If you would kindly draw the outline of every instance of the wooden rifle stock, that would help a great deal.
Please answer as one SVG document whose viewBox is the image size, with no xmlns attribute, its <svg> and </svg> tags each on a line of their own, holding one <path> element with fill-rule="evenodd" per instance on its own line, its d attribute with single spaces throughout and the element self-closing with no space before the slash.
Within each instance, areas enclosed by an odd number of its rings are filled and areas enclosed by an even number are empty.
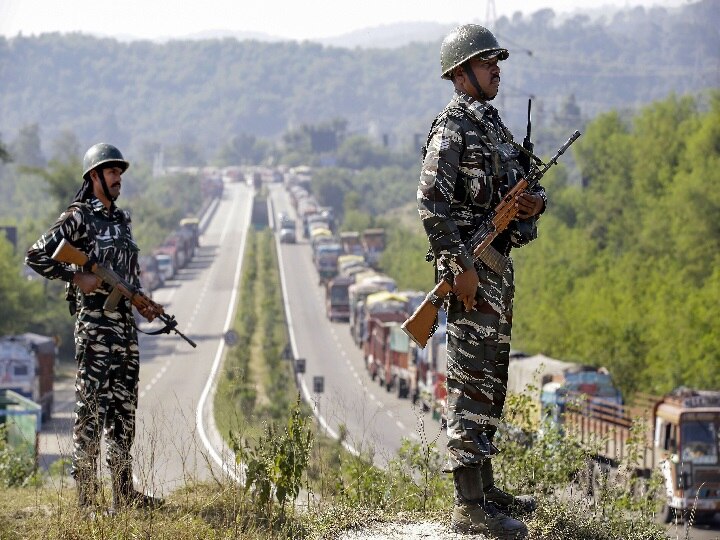
<svg viewBox="0 0 720 540">
<path fill-rule="evenodd" d="M 478 230 L 472 240 L 474 260 L 481 260 L 495 270 L 497 263 L 494 258 L 503 256 L 494 250 L 490 245 L 495 238 L 508 227 L 511 222 L 517 217 L 518 210 L 516 199 L 526 191 L 535 186 L 548 170 L 576 139 L 582 134 L 576 130 L 542 169 L 536 169 L 529 174 L 527 178 L 522 178 L 505 194 L 500 202 L 494 209 L 491 219 Z M 443 303 L 445 298 L 452 290 L 452 285 L 445 280 L 441 280 L 429 294 L 418 308 L 401 326 L 407 335 L 421 348 L 425 347 L 433 332 L 433 328 L 439 310 Z"/>
<path fill-rule="evenodd" d="M 452 290 L 452 285 L 445 280 L 441 280 L 426 297 L 411 316 L 400 326 L 410 338 L 421 348 L 425 347 L 432 334 L 434 325 L 440 308 L 445 298 Z"/>
<path fill-rule="evenodd" d="M 184 339 L 195 348 L 195 343 L 176 328 L 177 323 L 174 317 L 165 313 L 163 307 L 152 300 L 134 286 L 123 279 L 112 270 L 96 262 L 90 260 L 88 256 L 65 240 L 62 240 L 53 254 L 52 259 L 62 263 L 73 264 L 84 268 L 91 262 L 89 270 L 113 288 L 103 306 L 103 310 L 114 311 L 119 300 L 123 296 L 129 299 L 136 308 L 143 309 L 150 309 L 156 317 L 165 323 L 166 327 L 161 331 L 173 331 Z"/>
</svg>

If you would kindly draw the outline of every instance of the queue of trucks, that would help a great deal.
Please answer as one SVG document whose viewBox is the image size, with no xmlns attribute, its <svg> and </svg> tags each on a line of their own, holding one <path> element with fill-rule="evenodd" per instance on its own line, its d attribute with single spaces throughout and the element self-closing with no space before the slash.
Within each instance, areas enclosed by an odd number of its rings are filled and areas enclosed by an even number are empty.
<svg viewBox="0 0 720 540">
<path fill-rule="evenodd" d="M 638 396 L 633 403 L 626 403 L 606 369 L 559 360 L 542 355 L 528 356 L 515 351 L 510 354 L 508 392 L 529 393 L 538 411 L 537 422 L 539 437 L 550 424 L 598 450 L 589 471 L 591 480 L 631 458 L 630 470 L 634 479 L 648 479 L 655 470 L 662 474 L 666 497 L 663 514 L 665 521 L 686 517 L 692 507 L 697 522 L 720 511 L 720 392 L 679 389 L 665 396 Z M 378 270 L 378 260 L 384 246 L 384 230 L 334 232 L 329 223 L 322 223 L 322 232 L 314 233 L 313 223 L 322 222 L 320 208 L 302 188 L 290 187 L 293 203 L 307 229 L 314 254 L 326 242 L 333 244 L 333 271 L 325 276 L 318 254 L 313 255 L 325 293 L 326 315 L 332 321 L 346 321 L 355 344 L 362 350 L 369 376 L 388 391 L 395 391 L 400 398 L 408 398 L 441 422 L 445 421 L 447 355 L 444 311 L 440 311 L 437 329 L 424 348 L 420 348 L 399 327 L 423 300 L 426 294 L 416 291 L 398 291 L 394 280 Z M 644 431 L 640 453 L 635 450 L 631 429 Z"/>
<path fill-rule="evenodd" d="M 141 258 L 141 278 L 145 290 L 151 291 L 163 285 L 166 280 L 173 279 L 178 271 L 186 266 L 195 254 L 196 249 L 199 245 L 200 232 L 199 227 L 199 219 L 194 217 L 188 217 L 182 219 L 174 230 L 168 234 L 160 246 L 154 249 L 151 255 Z"/>
</svg>

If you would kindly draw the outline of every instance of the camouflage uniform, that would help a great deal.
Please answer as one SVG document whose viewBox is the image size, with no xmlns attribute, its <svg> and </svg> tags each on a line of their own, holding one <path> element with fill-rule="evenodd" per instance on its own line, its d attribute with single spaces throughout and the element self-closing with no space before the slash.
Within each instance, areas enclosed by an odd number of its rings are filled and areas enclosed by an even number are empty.
<svg viewBox="0 0 720 540">
<path fill-rule="evenodd" d="M 509 142 L 512 136 L 500 119 L 496 109 L 486 102 L 477 100 L 457 91 L 450 103 L 434 121 L 430 131 L 417 194 L 419 211 L 440 273 L 449 280 L 474 264 L 479 278 L 475 310 L 466 312 L 462 303 L 452 294 L 447 301 L 447 417 L 448 451 L 447 473 L 462 467 L 481 468 L 483 485 L 489 486 L 493 483 L 490 457 L 498 451 L 492 443 L 506 396 L 514 288 L 513 264 L 510 258 L 503 275 L 498 275 L 480 261 L 473 263 L 470 241 L 478 226 L 499 202 L 502 194 L 507 190 L 507 173 L 512 170 L 524 175 L 517 160 L 518 152 Z M 515 223 L 493 241 L 492 247 L 508 257 L 511 247 L 523 245 L 536 237 L 535 217 Z M 538 185 L 533 192 L 545 199 L 544 189 Z"/>
<path fill-rule="evenodd" d="M 139 351 L 134 317 L 129 300 L 123 297 L 113 313 L 102 309 L 110 289 L 105 284 L 88 295 L 69 283 L 78 269 L 53 260 L 51 256 L 62 240 L 66 240 L 135 286 L 140 287 L 138 257 L 138 248 L 132 237 L 129 214 L 112 206 L 110 211 L 97 198 L 93 197 L 88 200 L 71 205 L 56 222 L 27 252 L 26 263 L 45 278 L 68 281 L 68 296 L 72 313 L 76 313 L 75 335 L 77 370 L 75 386 L 76 403 L 73 436 L 74 445 L 72 474 L 76 480 L 94 482 L 102 428 L 105 435 L 107 450 L 107 463 L 114 474 L 131 472 L 131 448 L 134 438 L 139 376 Z"/>
</svg>

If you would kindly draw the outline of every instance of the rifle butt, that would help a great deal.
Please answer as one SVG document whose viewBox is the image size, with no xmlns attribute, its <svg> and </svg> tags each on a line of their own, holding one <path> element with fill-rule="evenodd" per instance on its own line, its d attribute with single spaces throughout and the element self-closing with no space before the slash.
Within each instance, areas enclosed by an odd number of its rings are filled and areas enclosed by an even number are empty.
<svg viewBox="0 0 720 540">
<path fill-rule="evenodd" d="M 402 329 L 419 347 L 424 348 L 432 335 L 432 331 L 441 305 L 445 298 L 452 288 L 450 284 L 443 280 L 432 290 L 414 312 L 401 326 Z"/>
<path fill-rule="evenodd" d="M 78 266 L 83 266 L 88 262 L 88 258 L 84 253 L 67 242 L 67 240 L 62 240 L 52 255 L 52 259 L 61 262 L 69 264 L 74 264 Z"/>
</svg>

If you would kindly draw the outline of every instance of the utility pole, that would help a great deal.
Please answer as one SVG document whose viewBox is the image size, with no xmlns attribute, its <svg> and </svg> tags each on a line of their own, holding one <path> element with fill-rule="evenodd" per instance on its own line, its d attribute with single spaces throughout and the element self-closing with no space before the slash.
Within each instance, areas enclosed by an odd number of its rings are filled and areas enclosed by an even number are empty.
<svg viewBox="0 0 720 540">
<path fill-rule="evenodd" d="M 494 31 L 496 19 L 495 0 L 486 0 L 486 6 L 485 25 L 489 30 Z"/>
</svg>

